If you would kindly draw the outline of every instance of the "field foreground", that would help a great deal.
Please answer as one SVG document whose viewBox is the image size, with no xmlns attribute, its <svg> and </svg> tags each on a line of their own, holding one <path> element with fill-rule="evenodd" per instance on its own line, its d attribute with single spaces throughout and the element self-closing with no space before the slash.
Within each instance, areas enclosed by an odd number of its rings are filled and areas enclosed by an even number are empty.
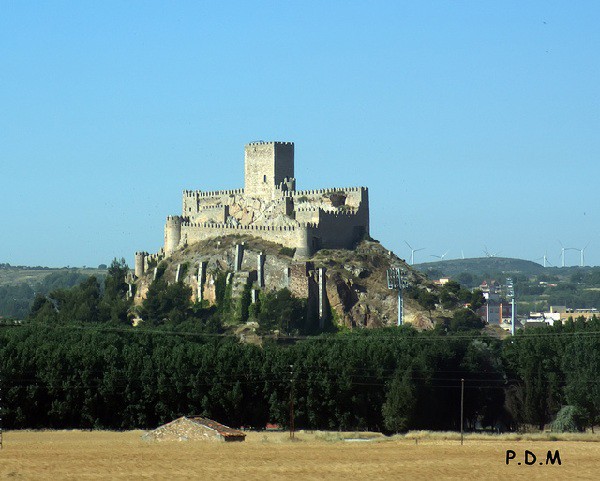
<svg viewBox="0 0 600 481">
<path fill-rule="evenodd" d="M 290 480 L 321 479 L 430 479 L 597 479 L 600 466 L 600 443 L 576 441 L 533 441 L 502 438 L 486 440 L 466 438 L 464 447 L 456 440 L 421 439 L 387 438 L 364 434 L 347 435 L 350 439 L 343 440 L 337 433 L 298 433 L 296 442 L 291 442 L 285 433 L 249 433 L 244 443 L 190 442 L 145 442 L 141 440 L 142 431 L 116 432 L 91 431 L 12 431 L 4 433 L 4 448 L 0 452 L 0 479 L 208 479 L 212 480 L 229 479 L 259 480 L 270 479 Z M 546 465 L 546 452 L 559 450 L 562 465 Z M 528 466 L 524 463 L 525 450 L 535 453 L 537 459 L 535 464 Z M 516 457 L 507 467 L 505 454 L 508 449 L 515 451 Z"/>
</svg>

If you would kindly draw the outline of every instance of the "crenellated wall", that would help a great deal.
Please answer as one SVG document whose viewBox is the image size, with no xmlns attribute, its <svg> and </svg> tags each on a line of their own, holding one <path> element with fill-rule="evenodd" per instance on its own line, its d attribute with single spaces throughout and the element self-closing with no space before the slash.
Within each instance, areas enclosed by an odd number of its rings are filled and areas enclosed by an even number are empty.
<svg viewBox="0 0 600 481">
<path fill-rule="evenodd" d="M 368 217 L 365 219 L 364 209 L 359 209 L 355 212 L 342 212 L 326 211 L 319 209 L 318 227 L 319 225 L 318 234 L 319 243 L 315 250 L 322 248 L 341 248 L 350 249 L 365 236 L 369 234 L 368 227 Z"/>
<path fill-rule="evenodd" d="M 244 195 L 244 189 L 229 189 L 231 190 L 210 191 L 188 190 L 183 190 L 182 201 L 182 212 L 184 216 L 192 216 L 200 212 L 205 208 L 209 208 L 214 205 L 227 205 L 231 203 L 231 199 L 237 195 Z"/>
<path fill-rule="evenodd" d="M 184 190 L 182 197 L 182 216 L 168 216 L 165 226 L 164 247 L 162 252 L 153 256 L 168 256 L 181 246 L 210 238 L 234 234 L 248 234 L 295 249 L 298 256 L 305 257 L 322 248 L 351 248 L 365 235 L 369 235 L 369 212 L 368 191 L 367 187 L 342 187 L 295 191 L 296 181 L 294 177 L 294 144 L 290 142 L 255 142 L 245 145 L 245 188 L 213 191 Z M 144 259 L 136 257 L 137 272 L 143 272 L 152 256 L 146 253 Z"/>
<path fill-rule="evenodd" d="M 230 235 L 240 235 L 245 234 L 264 239 L 287 247 L 299 249 L 303 252 L 307 252 L 307 233 L 310 229 L 311 233 L 316 229 L 316 225 L 312 224 L 298 224 L 298 226 L 288 226 L 274 227 L 276 226 L 233 225 L 222 223 L 196 223 L 183 221 L 181 225 L 181 235 L 180 246 L 193 243 L 212 238 Z"/>
<path fill-rule="evenodd" d="M 170 255 L 178 246 L 190 244 L 210 238 L 234 234 L 249 234 L 287 247 L 296 248 L 299 256 L 305 257 L 322 248 L 352 248 L 365 234 L 369 235 L 368 192 L 366 188 L 303 190 L 303 196 L 282 196 L 280 201 L 274 200 L 269 202 L 280 202 L 282 206 L 276 211 L 286 216 L 288 225 L 277 225 L 276 218 L 264 218 L 254 222 L 252 216 L 242 225 L 229 215 L 230 203 L 243 202 L 247 206 L 242 209 L 245 215 L 249 214 L 252 203 L 244 194 L 231 191 L 220 191 L 218 197 L 204 197 L 198 202 L 192 216 L 172 216 L 168 218 L 165 228 L 165 254 Z M 263 204 L 259 203 L 257 214 L 264 214 L 260 209 Z M 228 198 L 223 199 L 223 192 Z"/>
</svg>

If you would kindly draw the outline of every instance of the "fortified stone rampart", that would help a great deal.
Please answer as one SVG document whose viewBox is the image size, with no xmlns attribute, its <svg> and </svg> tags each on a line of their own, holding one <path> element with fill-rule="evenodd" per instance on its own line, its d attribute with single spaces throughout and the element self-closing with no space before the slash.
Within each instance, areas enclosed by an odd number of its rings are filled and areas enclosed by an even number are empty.
<svg viewBox="0 0 600 481">
<path fill-rule="evenodd" d="M 238 226 L 222 223 L 200 223 L 182 222 L 181 227 L 181 245 L 190 244 L 212 238 L 230 235 L 236 235 L 249 234 L 281 245 L 299 250 L 305 253 L 310 253 L 307 245 L 308 231 L 312 232 L 317 229 L 316 224 L 306 223 L 295 226 L 284 226 L 278 227 L 272 226 L 236 225 Z"/>
<path fill-rule="evenodd" d="M 344 212 L 331 212 L 319 210 L 319 219 L 318 223 L 319 227 L 318 248 L 341 248 L 350 249 L 363 238 L 368 234 L 366 222 L 364 220 L 362 213 L 360 209 L 356 214 Z"/>
<path fill-rule="evenodd" d="M 231 202 L 231 198 L 237 195 L 243 195 L 244 191 L 243 189 L 231 189 L 233 190 L 209 191 L 200 191 L 184 190 L 182 197 L 182 211 L 184 215 L 191 216 L 201 211 L 202 209 L 212 205 L 224 204 L 228 204 Z"/>
<path fill-rule="evenodd" d="M 268 198 L 273 196 L 277 186 L 283 183 L 285 179 L 292 179 L 294 176 L 294 144 L 291 142 L 254 142 L 245 145 L 245 186 L 244 190 L 247 196 Z"/>
<path fill-rule="evenodd" d="M 179 244 L 181 237 L 182 216 L 168 216 L 165 227 L 165 246 L 164 250 L 166 255 L 170 255 L 176 249 Z"/>
<path fill-rule="evenodd" d="M 334 188 L 315 189 L 309 190 L 297 190 L 293 191 L 283 192 L 282 195 L 294 197 L 311 196 L 327 194 L 340 193 L 360 193 L 364 191 L 368 191 L 368 187 L 336 187 Z"/>
<path fill-rule="evenodd" d="M 164 232 L 164 247 L 161 252 L 152 256 L 146 253 L 143 259 L 136 256 L 136 272 L 145 273 L 149 262 L 156 262 L 161 256 L 169 256 L 179 247 L 211 238 L 234 234 L 248 234 L 295 249 L 297 257 L 305 257 L 322 248 L 351 248 L 363 237 L 369 234 L 369 214 L 368 191 L 367 187 L 340 187 L 297 191 L 294 173 L 294 144 L 290 142 L 254 142 L 245 145 L 245 188 L 212 191 L 184 190 L 182 197 L 182 215 L 167 217 Z"/>
<path fill-rule="evenodd" d="M 149 254 L 146 252 L 135 252 L 135 265 L 134 270 L 135 276 L 139 278 L 145 273 L 147 265 L 146 264 L 146 258 Z"/>
<path fill-rule="evenodd" d="M 183 197 L 219 197 L 238 194 L 243 194 L 245 189 L 241 188 L 241 189 L 220 190 L 214 191 L 189 190 L 183 190 Z"/>
</svg>

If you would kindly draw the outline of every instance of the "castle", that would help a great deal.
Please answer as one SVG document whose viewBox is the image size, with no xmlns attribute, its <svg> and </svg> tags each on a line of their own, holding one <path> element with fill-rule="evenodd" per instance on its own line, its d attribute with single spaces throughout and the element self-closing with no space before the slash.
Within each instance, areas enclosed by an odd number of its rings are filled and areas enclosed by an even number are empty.
<svg viewBox="0 0 600 481">
<path fill-rule="evenodd" d="M 297 191 L 294 175 L 294 144 L 290 142 L 253 142 L 245 145 L 245 184 L 243 189 L 214 191 L 184 190 L 182 202 L 182 214 L 167 217 L 164 233 L 164 247 L 156 254 L 150 255 L 145 252 L 137 252 L 135 258 L 135 274 L 139 277 L 146 271 L 150 260 L 159 260 L 170 255 L 179 248 L 203 240 L 238 234 L 247 234 L 270 241 L 295 250 L 295 258 L 307 258 L 320 249 L 352 248 L 356 243 L 369 234 L 369 214 L 368 191 L 367 187 L 334 188 Z"/>
</svg>

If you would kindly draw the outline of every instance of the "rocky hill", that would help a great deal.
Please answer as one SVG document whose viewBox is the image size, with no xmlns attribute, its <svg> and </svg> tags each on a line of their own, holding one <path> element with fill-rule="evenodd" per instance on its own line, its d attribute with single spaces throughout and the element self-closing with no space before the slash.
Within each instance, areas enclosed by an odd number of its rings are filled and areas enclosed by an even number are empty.
<svg viewBox="0 0 600 481">
<path fill-rule="evenodd" d="M 438 317 L 452 315 L 438 306 L 430 312 L 426 310 L 415 300 L 419 291 L 437 292 L 437 287 L 422 274 L 410 268 L 407 264 L 376 241 L 364 240 L 354 250 L 336 249 L 324 249 L 307 259 L 296 259 L 292 250 L 267 241 L 248 236 L 229 236 L 199 242 L 177 250 L 160 263 L 163 278 L 170 283 L 180 280 L 192 288 L 194 300 L 201 299 L 210 304 L 214 304 L 217 298 L 216 287 L 219 276 L 225 275 L 234 300 L 239 299 L 246 293 L 259 290 L 274 291 L 286 288 L 296 297 L 308 299 L 309 314 L 319 317 L 319 279 L 320 269 L 324 268 L 325 291 L 326 295 L 324 313 L 336 326 L 357 327 L 379 327 L 397 325 L 397 293 L 388 289 L 386 272 L 389 267 L 399 267 L 405 270 L 412 295 L 405 295 L 405 321 L 421 329 L 431 328 Z M 141 304 L 154 277 L 157 266 L 149 266 L 147 272 L 136 281 L 135 304 Z M 243 252 L 240 268 L 236 270 L 236 246 L 243 244 Z M 259 256 L 262 252 L 263 265 L 262 283 L 260 277 Z M 204 263 L 205 269 L 198 268 Z"/>
</svg>

